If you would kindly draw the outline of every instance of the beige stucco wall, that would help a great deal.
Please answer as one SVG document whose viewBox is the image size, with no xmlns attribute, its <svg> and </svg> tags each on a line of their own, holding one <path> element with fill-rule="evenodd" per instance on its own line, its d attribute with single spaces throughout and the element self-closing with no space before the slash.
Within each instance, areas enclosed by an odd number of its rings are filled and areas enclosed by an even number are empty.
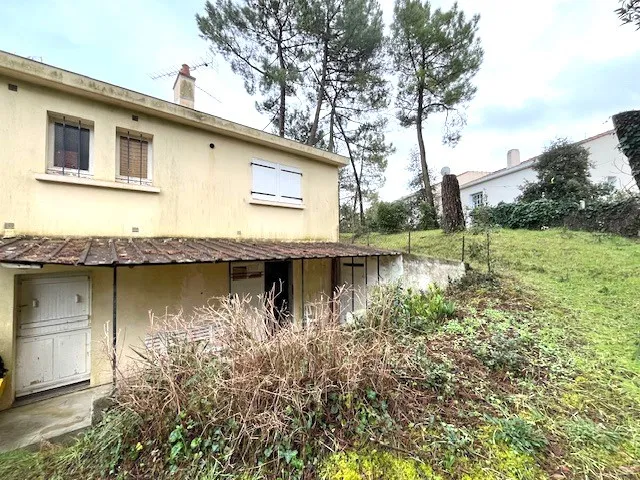
<svg viewBox="0 0 640 480">
<path fill-rule="evenodd" d="M 129 267 L 119 267 L 117 271 L 117 301 L 118 365 L 125 370 L 133 356 L 131 347 L 138 345 L 143 340 L 150 325 L 150 313 L 160 316 L 166 313 L 176 313 L 181 310 L 188 316 L 193 313 L 193 309 L 203 305 L 213 298 L 227 295 L 229 291 L 228 263 L 202 264 Z M 35 275 L 62 275 L 85 274 L 90 276 L 92 293 L 91 310 L 91 385 L 97 385 L 110 382 L 112 378 L 110 358 L 107 353 L 107 345 L 110 345 L 113 297 L 113 269 L 102 267 L 89 268 L 79 267 L 45 267 L 39 270 L 8 269 L 0 267 L 0 328 L 0 352 L 10 372 L 14 373 L 16 340 L 16 318 L 15 294 L 18 276 Z M 306 305 L 321 298 L 323 292 L 328 295 L 331 291 L 331 259 L 304 260 L 304 296 Z M 294 314 L 297 320 L 301 318 L 302 260 L 295 260 L 293 264 L 293 278 Z M 0 399 L 0 410 L 10 406 L 14 398 L 14 386 L 11 381 Z"/>
<path fill-rule="evenodd" d="M 138 227 L 140 236 L 190 236 L 338 240 L 338 170 L 336 166 L 180 124 L 22 81 L 0 76 L 0 85 L 18 84 L 17 93 L 0 87 L 0 156 L 3 172 L 0 176 L 0 229 L 6 221 L 14 223 L 17 234 L 75 236 L 130 236 L 133 227 Z M 55 183 L 35 179 L 46 172 L 48 111 L 78 117 L 94 122 L 93 161 L 93 180 L 115 183 L 116 167 L 116 128 L 130 129 L 153 135 L 153 185 L 161 190 L 157 193 Z M 302 169 L 303 210 L 251 204 L 251 161 L 257 158 Z M 132 114 L 139 114 L 139 121 L 132 121 Z"/>
</svg>

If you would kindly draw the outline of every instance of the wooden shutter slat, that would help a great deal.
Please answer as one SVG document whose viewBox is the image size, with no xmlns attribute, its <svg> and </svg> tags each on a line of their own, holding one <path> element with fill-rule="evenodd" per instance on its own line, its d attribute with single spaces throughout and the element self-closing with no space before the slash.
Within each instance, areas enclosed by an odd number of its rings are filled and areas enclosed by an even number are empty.
<svg viewBox="0 0 640 480">
<path fill-rule="evenodd" d="M 140 139 L 131 138 L 129 139 L 125 136 L 120 136 L 120 168 L 119 172 L 120 176 L 125 177 L 148 179 L 148 141 L 142 140 L 142 149 Z"/>
</svg>

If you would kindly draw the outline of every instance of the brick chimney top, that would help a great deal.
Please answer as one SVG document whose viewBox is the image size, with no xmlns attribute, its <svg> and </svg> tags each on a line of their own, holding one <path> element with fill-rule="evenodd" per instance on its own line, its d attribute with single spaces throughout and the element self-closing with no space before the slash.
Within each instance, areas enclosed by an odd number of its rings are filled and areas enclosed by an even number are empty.
<svg viewBox="0 0 640 480">
<path fill-rule="evenodd" d="M 191 77 L 190 71 L 190 67 L 186 64 L 182 64 L 182 66 L 179 73 L 185 76 Z"/>
<path fill-rule="evenodd" d="M 176 76 L 173 89 L 174 89 L 174 102 L 183 106 L 190 108 L 194 108 L 195 78 L 191 75 L 189 66 L 187 64 L 183 64 Z"/>
</svg>

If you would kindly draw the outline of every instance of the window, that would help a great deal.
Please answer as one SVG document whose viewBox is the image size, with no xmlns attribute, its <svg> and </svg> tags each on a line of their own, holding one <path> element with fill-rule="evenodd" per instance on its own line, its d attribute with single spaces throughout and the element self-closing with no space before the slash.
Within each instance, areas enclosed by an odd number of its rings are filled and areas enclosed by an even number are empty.
<svg viewBox="0 0 640 480">
<path fill-rule="evenodd" d="M 152 136 L 137 132 L 121 130 L 117 130 L 116 158 L 117 158 L 117 181 L 128 183 L 151 184 Z"/>
<path fill-rule="evenodd" d="M 50 114 L 49 135 L 50 153 L 47 167 L 48 173 L 55 173 L 78 176 L 90 176 L 92 169 L 93 125 L 90 121 L 58 114 Z"/>
<path fill-rule="evenodd" d="M 471 195 L 471 197 L 472 203 L 474 208 L 481 207 L 486 205 L 486 197 L 484 193 L 485 192 L 478 192 Z"/>
<path fill-rule="evenodd" d="M 299 169 L 292 167 L 268 162 L 260 160 L 254 160 L 252 163 L 252 173 L 253 177 L 252 192 L 252 198 L 256 200 L 263 200 L 290 204 L 301 205 L 303 201 L 301 187 L 302 174 Z"/>
</svg>

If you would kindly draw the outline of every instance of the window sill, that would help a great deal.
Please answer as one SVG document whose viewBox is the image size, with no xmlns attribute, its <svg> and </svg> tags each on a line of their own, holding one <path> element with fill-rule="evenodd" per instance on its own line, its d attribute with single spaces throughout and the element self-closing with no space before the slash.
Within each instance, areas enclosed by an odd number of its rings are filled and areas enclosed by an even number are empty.
<svg viewBox="0 0 640 480">
<path fill-rule="evenodd" d="M 271 201 L 252 199 L 248 203 L 255 205 L 268 206 L 286 208 L 296 209 L 301 210 L 305 208 L 304 204 L 294 204 L 284 203 Z"/>
<path fill-rule="evenodd" d="M 39 181 L 74 185 L 92 187 L 116 189 L 158 194 L 160 192 L 160 188 L 151 186 L 98 180 L 80 177 L 54 174 L 35 174 L 35 179 Z"/>
</svg>

